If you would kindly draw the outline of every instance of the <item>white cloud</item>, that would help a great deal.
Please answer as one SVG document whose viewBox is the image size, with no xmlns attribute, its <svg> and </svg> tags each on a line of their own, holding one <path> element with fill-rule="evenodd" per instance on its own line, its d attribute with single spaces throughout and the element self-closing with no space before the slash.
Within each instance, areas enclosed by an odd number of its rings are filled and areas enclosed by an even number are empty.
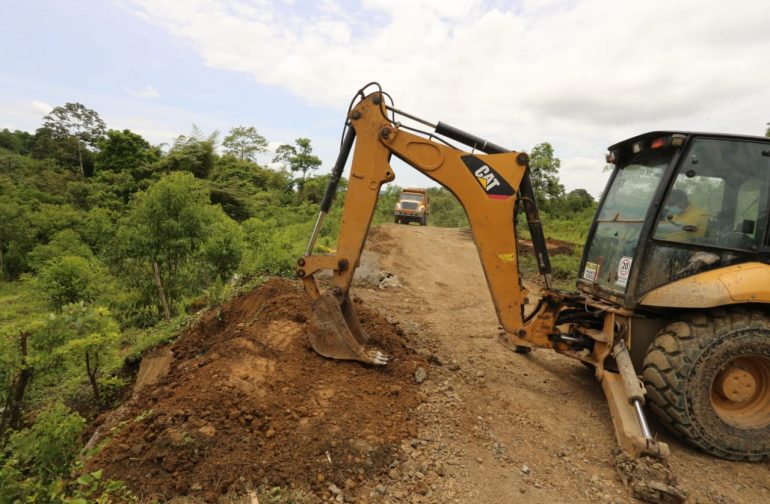
<svg viewBox="0 0 770 504">
<path fill-rule="evenodd" d="M 31 101 L 31 108 L 36 112 L 42 115 L 46 115 L 52 111 L 54 107 L 44 102 L 36 100 Z"/>
<path fill-rule="evenodd" d="M 766 89 L 770 78 L 770 31 L 766 30 L 767 8 L 765 1 L 722 2 L 651 0 L 643 2 L 617 2 L 610 0 L 497 1 L 365 0 L 354 6 L 331 0 L 297 6 L 291 2 L 192 0 L 133 0 L 137 14 L 191 44 L 209 67 L 248 73 L 259 83 L 287 88 L 313 105 L 343 110 L 353 92 L 366 82 L 378 79 L 394 98 L 398 107 L 433 121 L 441 119 L 512 148 L 524 150 L 548 140 L 562 159 L 566 187 L 588 187 L 596 195 L 606 145 L 641 132 L 656 129 L 720 130 L 760 135 L 770 115 L 770 95 Z"/>
<path fill-rule="evenodd" d="M 43 116 L 47 115 L 54 108 L 50 105 L 40 100 L 22 101 L 4 99 L 0 97 L 0 129 L 7 128 L 12 130 L 19 129 L 25 131 L 34 131 L 41 126 Z"/>
<path fill-rule="evenodd" d="M 124 87 L 124 91 L 128 94 L 135 97 L 142 98 L 149 98 L 147 99 L 160 98 L 162 95 L 158 90 L 152 86 L 148 84 L 144 89 L 138 91 L 129 89 Z"/>
</svg>

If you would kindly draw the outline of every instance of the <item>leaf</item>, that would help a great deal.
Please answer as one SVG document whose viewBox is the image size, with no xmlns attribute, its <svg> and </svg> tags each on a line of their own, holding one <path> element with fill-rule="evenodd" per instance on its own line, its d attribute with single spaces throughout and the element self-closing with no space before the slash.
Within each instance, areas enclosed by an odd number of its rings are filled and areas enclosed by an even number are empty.
<svg viewBox="0 0 770 504">
<path fill-rule="evenodd" d="M 111 493 L 115 492 L 124 488 L 125 486 L 124 482 L 120 481 L 111 480 L 107 485 L 105 488 L 105 492 L 107 493 Z"/>
<path fill-rule="evenodd" d="M 93 478 L 91 474 L 84 474 L 79 477 L 76 480 L 79 485 L 83 486 L 88 485 L 92 483 L 94 478 Z"/>
</svg>

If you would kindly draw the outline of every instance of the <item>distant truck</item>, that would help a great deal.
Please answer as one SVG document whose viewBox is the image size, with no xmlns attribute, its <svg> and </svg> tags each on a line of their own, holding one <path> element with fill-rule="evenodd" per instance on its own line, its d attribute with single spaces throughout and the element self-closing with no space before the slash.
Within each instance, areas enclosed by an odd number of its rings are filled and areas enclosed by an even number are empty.
<svg viewBox="0 0 770 504">
<path fill-rule="evenodd" d="M 417 222 L 422 226 L 427 225 L 429 210 L 429 197 L 424 189 L 403 189 L 395 206 L 394 213 L 394 219 L 395 223 L 404 223 Z"/>
</svg>

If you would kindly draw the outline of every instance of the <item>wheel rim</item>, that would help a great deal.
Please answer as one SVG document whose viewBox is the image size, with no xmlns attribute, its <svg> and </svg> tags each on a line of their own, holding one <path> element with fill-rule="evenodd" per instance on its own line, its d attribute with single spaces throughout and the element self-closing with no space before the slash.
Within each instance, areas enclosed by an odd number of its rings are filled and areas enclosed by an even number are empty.
<svg viewBox="0 0 770 504">
<path fill-rule="evenodd" d="M 760 355 L 746 355 L 729 360 L 717 375 L 711 386 L 711 402 L 715 412 L 725 422 L 734 427 L 744 429 L 757 429 L 770 425 L 770 358 Z"/>
</svg>

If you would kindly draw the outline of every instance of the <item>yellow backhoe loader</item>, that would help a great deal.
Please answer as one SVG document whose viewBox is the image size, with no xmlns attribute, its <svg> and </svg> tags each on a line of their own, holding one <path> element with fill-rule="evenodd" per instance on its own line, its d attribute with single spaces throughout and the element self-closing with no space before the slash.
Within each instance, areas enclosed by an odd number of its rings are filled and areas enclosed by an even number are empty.
<svg viewBox="0 0 770 504">
<path fill-rule="evenodd" d="M 465 209 L 501 327 L 500 342 L 520 353 L 536 347 L 548 348 L 591 365 L 607 397 L 618 443 L 630 456 L 667 456 L 669 446 L 655 439 L 644 414 L 646 404 L 670 430 L 690 444 L 717 456 L 734 460 L 761 460 L 770 457 L 770 245 L 770 138 L 664 131 L 643 134 L 610 146 L 606 161 L 614 166 L 587 239 L 574 293 L 551 288 L 549 258 L 530 179 L 527 153 L 511 151 L 441 122 L 435 125 L 396 109 L 389 96 L 374 82 L 358 92 L 349 110 L 340 151 L 305 256 L 299 259 L 297 272 L 313 302 L 313 348 L 323 356 L 386 366 L 388 356 L 367 347 L 368 338 L 348 296 L 382 185 L 395 179 L 389 160 L 394 155 L 451 191 Z M 518 261 L 516 215 L 521 210 L 525 213 L 539 268 L 546 286 L 542 298 L 527 311 L 528 294 L 522 284 Z M 336 252 L 330 255 L 313 255 L 314 245 L 351 150 L 353 156 Z M 315 276 L 320 270 L 332 270 L 331 288 L 322 290 Z M 400 123 L 407 120 L 433 129 L 426 133 Z M 468 146 L 464 151 L 450 142 Z"/>
</svg>

